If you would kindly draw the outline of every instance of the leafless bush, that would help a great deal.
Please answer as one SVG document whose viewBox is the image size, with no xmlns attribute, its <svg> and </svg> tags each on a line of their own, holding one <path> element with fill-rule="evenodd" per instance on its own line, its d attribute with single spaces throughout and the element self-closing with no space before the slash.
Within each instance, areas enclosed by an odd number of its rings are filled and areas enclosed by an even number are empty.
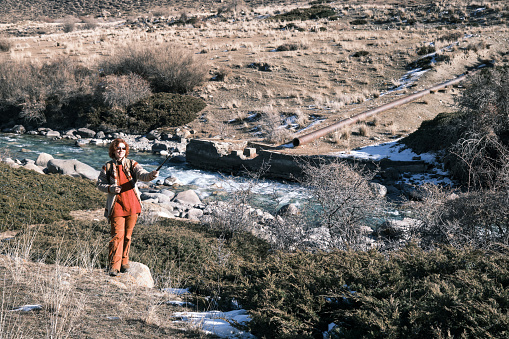
<svg viewBox="0 0 509 339">
<path fill-rule="evenodd" d="M 491 70 L 487 70 L 473 77 L 469 83 L 463 95 L 458 101 L 462 115 L 461 123 L 456 127 L 460 138 L 451 148 L 451 155 L 449 159 L 454 174 L 465 181 L 469 188 L 484 187 L 493 188 L 505 181 L 506 174 L 509 161 L 509 70 L 505 68 L 496 68 Z"/>
<path fill-rule="evenodd" d="M 98 26 L 97 20 L 92 17 L 85 17 L 81 19 L 84 24 L 83 27 L 85 30 L 93 30 L 97 28 Z"/>
<path fill-rule="evenodd" d="M 368 224 L 371 220 L 382 214 L 385 206 L 385 199 L 376 193 L 370 186 L 369 182 L 375 175 L 375 171 L 370 171 L 358 165 L 350 165 L 345 161 L 337 160 L 329 163 L 321 163 L 317 166 L 307 163 L 302 166 L 305 178 L 302 183 L 310 189 L 312 206 L 316 206 L 313 212 L 317 217 L 318 222 L 329 229 L 334 247 L 342 249 L 350 248 L 363 250 L 364 244 L 361 226 Z"/>
<path fill-rule="evenodd" d="M 10 41 L 4 38 L 0 38 L 0 52 L 9 52 L 11 48 L 11 44 Z"/>
<path fill-rule="evenodd" d="M 470 247 L 479 248 L 493 248 L 499 244 L 507 246 L 509 242 L 509 226 L 506 221 L 509 210 L 509 195 L 505 192 L 494 190 L 481 190 L 458 194 L 454 193 L 451 189 L 429 184 L 421 187 L 423 195 L 423 202 L 415 209 L 417 218 L 420 222 L 413 235 L 418 239 L 422 247 L 428 249 L 433 248 L 440 244 L 445 244 L 460 248 Z"/>
<path fill-rule="evenodd" d="M 507 172 L 509 164 L 509 151 L 506 145 L 503 144 L 498 136 L 494 133 L 476 133 L 470 132 L 451 147 L 451 153 L 459 160 L 452 167 L 452 171 L 459 177 L 463 178 L 466 183 L 468 188 L 479 188 L 483 187 L 494 188 L 507 185 Z"/>
<path fill-rule="evenodd" d="M 227 187 L 232 185 L 231 184 L 225 177 L 223 185 L 225 188 L 229 188 L 227 197 L 224 202 L 219 202 L 212 210 L 209 226 L 213 229 L 221 232 L 223 237 L 230 238 L 240 231 L 252 231 L 254 223 L 254 219 L 251 214 L 253 210 L 251 203 L 253 199 L 253 194 L 252 190 L 256 181 L 248 179 L 243 183 L 236 187 Z"/>
<path fill-rule="evenodd" d="M 45 110 L 58 110 L 73 98 L 92 93 L 96 85 L 96 75 L 87 69 L 68 59 L 57 59 L 45 64 L 38 64 L 23 62 L 0 62 L 0 108 L 17 107 L 20 111 L 20 117 L 27 122 L 42 123 L 46 121 Z"/>
<path fill-rule="evenodd" d="M 131 45 L 124 49 L 120 50 L 112 57 L 106 60 L 102 63 L 101 67 L 106 75 L 112 74 L 123 75 L 134 73 L 139 75 L 150 82 L 152 89 L 156 92 L 162 92 L 185 93 L 190 91 L 204 81 L 207 71 L 204 64 L 196 61 L 192 53 L 179 47 L 173 45 L 151 46 L 137 46 Z"/>
<path fill-rule="evenodd" d="M 109 106 L 113 108 L 118 108 L 122 109 L 143 99 L 151 95 L 150 84 L 140 76 L 132 73 L 128 75 L 110 75 L 105 78 L 105 85 L 103 94 L 104 102 Z"/>
<path fill-rule="evenodd" d="M 267 106 L 262 114 L 262 128 L 264 132 L 265 138 L 266 141 L 272 143 L 282 143 L 290 139 L 290 132 L 282 125 L 284 121 L 282 116 L 276 109 L 271 106 Z"/>
<path fill-rule="evenodd" d="M 63 29 L 64 33 L 69 33 L 74 31 L 76 27 L 76 19 L 72 17 L 67 17 L 64 21 L 63 25 Z"/>
<path fill-rule="evenodd" d="M 307 222 L 307 216 L 300 214 L 296 215 L 278 215 L 270 222 L 271 236 L 271 244 L 273 249 L 286 251 L 298 249 L 304 249 L 303 241 L 305 234 L 304 232 L 308 225 Z"/>
</svg>

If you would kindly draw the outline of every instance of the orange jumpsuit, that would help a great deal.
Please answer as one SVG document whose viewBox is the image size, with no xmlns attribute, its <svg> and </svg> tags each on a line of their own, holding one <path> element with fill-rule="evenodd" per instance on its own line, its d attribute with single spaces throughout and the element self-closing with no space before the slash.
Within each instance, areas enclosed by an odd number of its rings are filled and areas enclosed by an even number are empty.
<svg viewBox="0 0 509 339">
<path fill-rule="evenodd" d="M 132 235 L 134 226 L 141 211 L 141 206 L 132 186 L 122 169 L 122 165 L 118 165 L 118 185 L 121 186 L 121 192 L 117 195 L 111 216 L 111 239 L 109 243 L 109 259 L 110 269 L 115 269 L 120 271 L 121 265 L 127 265 L 129 262 L 129 253 Z"/>
</svg>

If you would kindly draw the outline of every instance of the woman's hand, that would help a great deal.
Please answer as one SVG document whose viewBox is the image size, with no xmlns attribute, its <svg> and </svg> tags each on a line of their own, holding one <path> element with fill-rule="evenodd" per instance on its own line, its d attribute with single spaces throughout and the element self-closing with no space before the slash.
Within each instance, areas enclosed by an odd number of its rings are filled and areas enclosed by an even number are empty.
<svg viewBox="0 0 509 339">
<path fill-rule="evenodd" d="M 112 185 L 111 187 L 110 185 L 109 191 L 114 193 L 116 194 L 120 194 L 121 190 L 121 187 L 116 185 Z"/>
<path fill-rule="evenodd" d="M 150 171 L 150 175 L 151 179 L 149 180 L 154 180 L 159 175 L 159 171 L 152 171 L 151 173 Z"/>
</svg>

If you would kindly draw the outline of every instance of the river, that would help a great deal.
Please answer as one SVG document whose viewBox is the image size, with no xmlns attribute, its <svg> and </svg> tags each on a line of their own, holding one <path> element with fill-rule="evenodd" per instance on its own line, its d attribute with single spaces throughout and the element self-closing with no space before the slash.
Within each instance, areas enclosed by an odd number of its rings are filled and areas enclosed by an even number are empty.
<svg viewBox="0 0 509 339">
<path fill-rule="evenodd" d="M 272 209 L 276 207 L 273 201 L 274 194 L 278 196 L 278 205 L 290 202 L 300 205 L 307 196 L 305 189 L 296 183 L 287 183 L 271 180 L 260 179 L 255 181 L 245 177 L 233 176 L 226 176 L 216 172 L 205 171 L 192 168 L 187 163 L 171 163 L 167 162 L 160 171 L 160 175 L 155 181 L 162 180 L 168 177 L 173 177 L 177 179 L 180 185 L 177 190 L 194 189 L 203 201 L 224 198 L 224 194 L 216 194 L 220 192 L 230 193 L 242 189 L 250 189 L 253 193 L 254 200 L 251 204 L 266 209 Z M 36 160 L 40 153 L 47 153 L 58 159 L 76 159 L 100 171 L 103 164 L 109 160 L 108 151 L 106 146 L 89 145 L 80 147 L 75 145 L 75 141 L 62 139 L 55 141 L 42 136 L 8 134 L 0 133 L 0 147 L 2 155 L 21 160 L 26 159 Z M 166 157 L 148 152 L 141 152 L 131 151 L 129 157 L 140 163 L 145 169 L 150 171 L 156 169 L 158 165 L 164 161 Z"/>
</svg>

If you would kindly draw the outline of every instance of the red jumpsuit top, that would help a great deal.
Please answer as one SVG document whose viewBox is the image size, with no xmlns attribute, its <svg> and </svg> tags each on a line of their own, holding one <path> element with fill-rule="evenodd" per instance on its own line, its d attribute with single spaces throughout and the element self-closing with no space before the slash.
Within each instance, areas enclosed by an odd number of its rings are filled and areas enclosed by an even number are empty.
<svg viewBox="0 0 509 339">
<path fill-rule="evenodd" d="M 116 197 L 116 199 L 111 217 L 116 217 L 127 216 L 141 213 L 141 206 L 139 201 L 130 182 L 128 180 L 123 170 L 123 166 L 118 164 L 118 185 L 121 186 L 121 192 Z"/>
</svg>

